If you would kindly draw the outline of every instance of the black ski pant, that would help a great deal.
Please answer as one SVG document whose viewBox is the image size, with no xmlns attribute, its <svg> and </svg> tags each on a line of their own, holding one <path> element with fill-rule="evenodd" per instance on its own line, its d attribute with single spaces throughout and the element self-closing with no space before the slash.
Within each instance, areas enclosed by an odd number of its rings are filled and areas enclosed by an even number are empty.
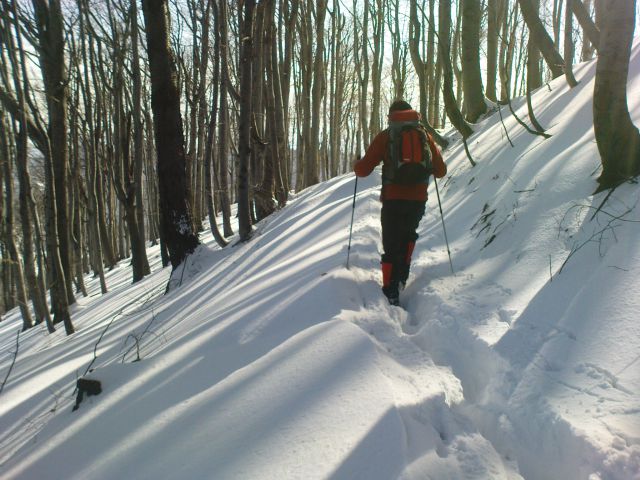
<svg viewBox="0 0 640 480">
<path fill-rule="evenodd" d="M 408 277 L 410 265 L 410 251 L 419 236 L 416 231 L 425 212 L 425 201 L 400 200 L 384 200 L 381 213 L 383 253 L 382 258 L 382 264 L 391 264 L 391 276 L 389 288 L 393 294 L 397 291 L 400 282 L 405 283 Z"/>
</svg>

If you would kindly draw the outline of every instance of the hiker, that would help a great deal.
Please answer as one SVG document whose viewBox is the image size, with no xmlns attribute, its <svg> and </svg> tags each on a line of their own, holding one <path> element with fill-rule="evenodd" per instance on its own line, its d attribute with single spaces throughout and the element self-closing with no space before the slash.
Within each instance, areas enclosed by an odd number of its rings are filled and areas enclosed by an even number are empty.
<svg viewBox="0 0 640 480">
<path fill-rule="evenodd" d="M 391 305 L 399 305 L 399 293 L 404 287 L 408 278 L 412 254 L 418 235 L 416 231 L 424 213 L 427 196 L 428 177 L 432 174 L 438 178 L 443 177 L 447 171 L 442 155 L 431 137 L 420 123 L 420 115 L 405 100 L 396 100 L 390 105 L 388 118 L 390 127 L 381 132 L 374 138 L 365 155 L 354 164 L 354 171 L 358 177 L 366 177 L 383 161 L 381 198 L 382 204 L 381 216 L 383 252 L 381 261 L 382 273 L 382 290 Z"/>
</svg>

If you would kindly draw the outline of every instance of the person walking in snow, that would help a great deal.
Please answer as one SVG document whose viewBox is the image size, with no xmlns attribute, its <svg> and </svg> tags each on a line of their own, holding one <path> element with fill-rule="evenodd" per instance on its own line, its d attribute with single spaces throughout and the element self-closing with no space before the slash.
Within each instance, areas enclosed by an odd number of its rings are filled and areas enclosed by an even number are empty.
<svg viewBox="0 0 640 480">
<path fill-rule="evenodd" d="M 405 285 L 408 278 L 412 255 L 418 235 L 416 231 L 424 214 L 427 197 L 428 178 L 432 173 L 437 179 L 446 176 L 447 168 L 441 154 L 432 137 L 426 131 L 420 122 L 420 114 L 412 108 L 410 104 L 403 100 L 396 100 L 390 105 L 388 118 L 389 127 L 381 132 L 373 139 L 364 156 L 354 164 L 354 172 L 359 177 L 366 177 L 382 162 L 383 162 L 381 199 L 382 203 L 381 217 L 383 252 L 381 261 L 382 273 L 382 290 L 391 305 L 399 305 L 399 292 Z"/>
</svg>

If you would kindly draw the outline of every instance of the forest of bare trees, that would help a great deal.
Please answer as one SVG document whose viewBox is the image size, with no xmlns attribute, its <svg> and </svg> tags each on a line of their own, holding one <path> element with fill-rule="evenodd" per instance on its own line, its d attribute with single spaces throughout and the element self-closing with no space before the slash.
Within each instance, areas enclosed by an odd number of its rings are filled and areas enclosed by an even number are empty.
<svg viewBox="0 0 640 480">
<path fill-rule="evenodd" d="M 627 118 L 625 82 L 637 8 L 635 0 L 247 0 L 0 0 L 0 218 L 0 313 L 19 305 L 25 329 L 43 322 L 51 332 L 62 322 L 68 335 L 75 331 L 69 311 L 79 295 L 88 295 L 82 277 L 89 272 L 100 279 L 102 294 L 109 290 L 104 273 L 126 258 L 130 260 L 133 283 L 150 274 L 145 246 L 160 242 L 164 265 L 178 266 L 196 246 L 206 221 L 222 247 L 237 233 L 240 242 L 251 239 L 254 224 L 285 205 L 289 194 L 348 171 L 352 162 L 384 126 L 388 104 L 403 97 L 420 110 L 426 127 L 443 148 L 457 138 L 468 139 L 481 117 L 518 96 L 528 96 L 530 117 L 519 121 L 533 133 L 542 134 L 529 93 L 562 74 L 573 87 L 572 64 L 599 56 L 594 108 L 596 136 L 603 162 L 600 188 L 610 188 L 640 172 L 640 135 L 629 119 L 618 129 L 612 119 Z M 238 232 L 232 231 L 232 204 L 237 204 Z M 473 166 L 473 148 L 466 151 Z"/>
</svg>

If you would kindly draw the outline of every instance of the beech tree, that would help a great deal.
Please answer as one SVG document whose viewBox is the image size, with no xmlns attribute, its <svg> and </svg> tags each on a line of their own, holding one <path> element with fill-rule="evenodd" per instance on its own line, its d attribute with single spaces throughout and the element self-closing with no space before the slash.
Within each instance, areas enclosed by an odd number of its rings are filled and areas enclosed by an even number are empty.
<svg viewBox="0 0 640 480">
<path fill-rule="evenodd" d="M 28 94 L 25 54 L 15 1 L 10 3 L 6 0 L 2 0 L 6 12 L 12 11 L 13 19 L 12 23 L 7 14 L 4 19 L 4 26 L 5 32 L 15 31 L 15 42 L 13 35 L 5 35 L 9 56 L 17 109 L 14 117 L 19 129 L 15 136 L 15 158 L 19 187 L 19 208 L 22 232 L 23 259 L 25 278 L 34 309 L 35 323 L 40 323 L 44 320 L 50 333 L 56 331 L 47 305 L 45 279 L 46 274 L 43 255 L 44 243 L 42 239 L 40 216 L 32 192 L 32 184 L 28 159 L 28 141 L 30 120 L 27 114 L 26 98 Z M 37 134 L 39 139 L 36 143 L 42 145 L 45 141 L 45 134 Z M 24 325 L 29 325 L 29 318 L 23 318 Z M 29 317 L 30 313 L 22 311 L 23 315 Z M 11 158 L 7 157 L 4 161 L 9 162 Z M 5 72 L 4 77 L 9 77 Z"/>
<path fill-rule="evenodd" d="M 487 7 L 487 48 L 486 53 L 487 57 L 486 70 L 487 81 L 485 92 L 486 97 L 493 102 L 497 102 L 497 91 L 496 86 L 498 63 L 498 51 L 501 13 L 504 8 L 505 0 L 488 0 Z"/>
<path fill-rule="evenodd" d="M 462 82 L 464 94 L 464 109 L 466 120 L 474 124 L 487 110 L 487 106 L 484 97 L 480 64 L 480 37 L 481 9 L 480 0 L 462 0 Z"/>
<path fill-rule="evenodd" d="M 541 52 L 554 79 L 562 74 L 563 70 L 564 60 L 557 50 L 552 39 L 547 32 L 539 16 L 532 0 L 517 0 L 533 41 Z"/>
<path fill-rule="evenodd" d="M 617 186 L 623 181 L 640 174 L 640 133 L 632 121 L 628 110 L 627 97 L 627 83 L 630 57 L 636 16 L 636 0 L 609 0 L 606 11 L 602 12 L 602 23 L 596 73 L 593 103 L 594 129 L 602 164 L 602 172 L 598 179 L 599 186 L 596 192 Z"/>
<path fill-rule="evenodd" d="M 465 139 L 473 133 L 472 129 L 465 120 L 458 106 L 454 89 L 454 76 L 451 58 L 450 40 L 451 36 L 451 5 L 447 2 L 440 2 L 439 7 L 439 49 L 441 57 L 441 66 L 443 70 L 443 93 L 446 111 L 449 118 L 454 127 L 460 132 Z"/>
<path fill-rule="evenodd" d="M 68 317 L 69 304 L 77 292 L 86 292 L 85 277 L 91 271 L 107 293 L 106 272 L 129 256 L 134 281 L 149 273 L 145 242 L 160 243 L 163 265 L 177 266 L 198 243 L 196 234 L 206 216 L 221 248 L 233 237 L 231 203 L 239 205 L 240 240 L 250 240 L 252 224 L 287 204 L 287 193 L 349 171 L 353 160 L 384 125 L 387 105 L 397 97 L 404 97 L 419 110 L 427 129 L 442 147 L 449 143 L 439 130 L 452 124 L 466 141 L 488 100 L 510 105 L 511 98 L 526 94 L 530 123 L 516 118 L 529 133 L 547 136 L 535 118 L 532 92 L 549 79 L 565 73 L 570 82 L 572 62 L 607 47 L 599 58 L 598 83 L 594 107 L 596 131 L 603 160 L 602 189 L 634 175 L 636 130 L 624 114 L 623 79 L 628 58 L 620 58 L 620 44 L 604 38 L 608 15 L 621 5 L 603 0 L 466 0 L 447 2 L 432 0 L 242 0 L 118 0 L 61 2 L 57 0 L 0 0 L 0 104 L 4 118 L 2 147 L 11 164 L 1 164 L 0 203 L 4 225 L 0 232 L 0 255 L 12 261 L 0 264 L 0 309 L 23 305 L 23 325 L 59 322 Z M 138 12 L 141 4 L 147 29 L 146 47 L 141 45 Z M 7 208 L 15 200 L 15 213 Z"/>
<path fill-rule="evenodd" d="M 419 108 L 425 127 L 434 138 L 441 146 L 446 147 L 449 142 L 433 128 L 430 119 L 428 101 L 434 101 L 429 92 L 433 93 L 435 89 L 429 88 L 429 84 L 434 81 L 434 77 L 429 75 L 429 69 L 434 67 L 433 61 L 429 62 L 424 62 L 420 53 L 422 29 L 419 21 L 417 5 L 417 0 L 411 0 L 410 5 L 410 11 L 409 48 L 413 65 L 418 78 L 419 98 L 420 105 Z M 428 39 L 430 46 L 433 40 Z M 429 77 L 431 81 L 426 81 Z M 431 30 L 433 35 L 433 29 L 429 29 Z"/>
<path fill-rule="evenodd" d="M 51 285 L 52 309 L 54 313 L 54 323 L 62 322 L 68 335 L 75 332 L 69 312 L 69 304 L 75 301 L 72 291 L 71 277 L 70 238 L 67 189 L 68 179 L 67 109 L 68 83 L 64 53 L 64 26 L 60 0 L 33 0 L 33 4 L 38 37 L 39 59 L 44 84 L 48 115 L 48 141 L 45 150 L 45 168 L 47 192 L 46 208 L 47 244 L 49 267 L 55 280 Z"/>
<path fill-rule="evenodd" d="M 168 250 L 172 267 L 176 269 L 197 246 L 199 242 L 194 231 L 188 201 L 189 190 L 187 184 L 183 129 L 180 108 L 180 97 L 177 84 L 177 75 L 174 57 L 169 44 L 170 24 L 170 17 L 167 0 L 142 0 L 145 21 L 151 83 L 152 110 L 153 110 L 159 186 L 160 216 L 161 233 L 164 237 Z"/>
<path fill-rule="evenodd" d="M 249 187 L 249 163 L 251 152 L 251 129 L 252 107 L 252 60 L 251 56 L 253 43 L 253 31 L 255 0 L 244 0 L 242 27 L 239 32 L 239 38 L 241 53 L 240 78 L 240 87 L 241 103 L 240 108 L 239 141 L 238 204 L 239 233 L 241 242 L 250 239 L 252 232 L 252 226 L 250 210 Z"/>
</svg>

